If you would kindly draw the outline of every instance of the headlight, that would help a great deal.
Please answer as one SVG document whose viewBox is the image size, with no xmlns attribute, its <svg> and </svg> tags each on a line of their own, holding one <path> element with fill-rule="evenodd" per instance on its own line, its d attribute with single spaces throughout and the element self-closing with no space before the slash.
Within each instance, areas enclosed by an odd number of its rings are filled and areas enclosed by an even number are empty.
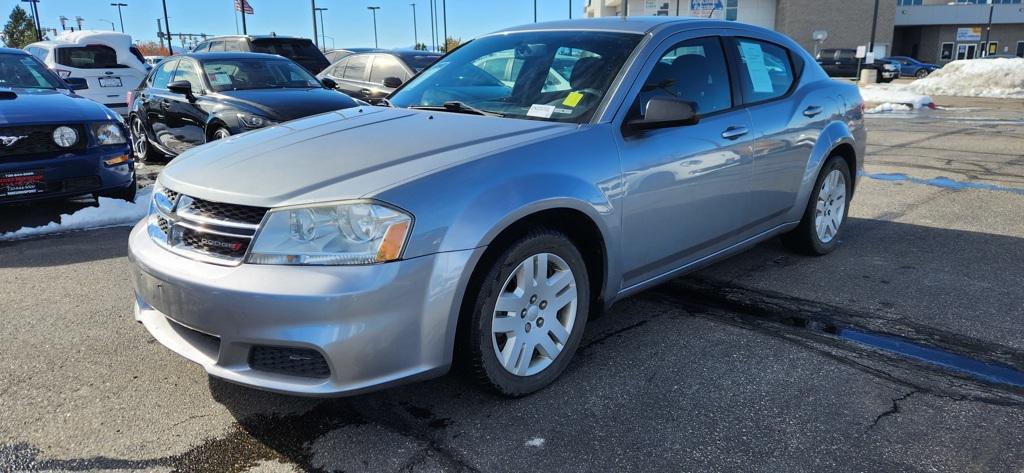
<svg viewBox="0 0 1024 473">
<path fill-rule="evenodd" d="M 108 145 L 123 144 L 127 142 L 127 139 L 122 128 L 118 124 L 112 123 L 101 123 L 93 125 L 92 129 L 95 137 L 97 145 L 101 146 Z"/>
<path fill-rule="evenodd" d="M 76 144 L 78 140 L 78 135 L 77 131 L 70 127 L 66 126 L 61 126 L 55 129 L 52 136 L 55 143 L 60 146 L 66 148 L 70 147 Z"/>
<path fill-rule="evenodd" d="M 256 264 L 311 265 L 352 265 L 381 263 L 399 259 L 411 227 L 412 217 L 404 212 L 382 205 L 366 202 L 341 202 L 341 203 L 271 210 L 256 238 L 247 261 Z"/>
<path fill-rule="evenodd" d="M 236 116 L 244 127 L 249 128 L 260 128 L 274 124 L 271 120 L 257 115 L 242 113 L 238 113 Z"/>
</svg>

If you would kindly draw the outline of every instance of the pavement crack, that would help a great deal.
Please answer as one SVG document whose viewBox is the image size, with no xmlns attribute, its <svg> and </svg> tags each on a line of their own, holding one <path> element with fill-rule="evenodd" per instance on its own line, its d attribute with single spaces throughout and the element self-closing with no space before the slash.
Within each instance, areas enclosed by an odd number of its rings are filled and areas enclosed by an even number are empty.
<svg viewBox="0 0 1024 473">
<path fill-rule="evenodd" d="M 899 414 L 901 411 L 901 403 L 921 391 L 916 390 L 912 390 L 897 398 L 893 398 L 891 401 L 891 407 L 877 416 L 875 418 L 868 428 L 869 431 L 875 428 L 881 420 L 887 417 Z"/>
</svg>

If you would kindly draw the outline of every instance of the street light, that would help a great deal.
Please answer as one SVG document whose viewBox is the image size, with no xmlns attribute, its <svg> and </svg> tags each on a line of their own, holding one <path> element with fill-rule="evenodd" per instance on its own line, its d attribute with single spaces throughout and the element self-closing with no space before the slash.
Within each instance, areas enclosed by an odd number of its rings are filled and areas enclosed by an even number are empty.
<svg viewBox="0 0 1024 473">
<path fill-rule="evenodd" d="M 414 48 L 418 47 L 418 34 L 416 16 L 416 3 L 410 3 L 413 13 L 414 35 Z"/>
<path fill-rule="evenodd" d="M 326 43 L 324 33 L 325 35 L 324 20 L 324 14 L 323 12 L 328 10 L 328 8 L 315 8 L 313 12 L 320 12 L 320 32 L 322 40 L 320 45 L 322 50 L 326 50 Z"/>
<path fill-rule="evenodd" d="M 20 0 L 23 2 L 27 2 L 31 4 L 31 10 L 36 29 L 37 37 L 37 41 L 42 41 L 43 37 L 42 35 L 41 24 L 39 17 L 38 8 L 38 4 L 39 0 Z"/>
<path fill-rule="evenodd" d="M 111 27 L 112 31 L 116 31 L 116 27 L 114 22 L 110 20 L 102 19 L 97 19 L 97 21 L 106 22 L 111 24 Z"/>
<path fill-rule="evenodd" d="M 374 39 L 375 37 L 375 48 L 379 48 L 376 19 L 376 11 L 382 7 L 376 6 L 368 6 L 367 9 L 371 11 L 373 15 Z"/>
<path fill-rule="evenodd" d="M 327 39 L 331 39 L 331 49 L 336 49 L 335 40 L 335 38 L 331 36 L 327 35 L 322 36 Z"/>
<path fill-rule="evenodd" d="M 121 8 L 124 7 L 129 6 L 125 3 L 112 3 L 109 5 L 117 7 L 120 23 L 121 28 L 121 32 L 124 33 L 123 17 Z"/>
</svg>

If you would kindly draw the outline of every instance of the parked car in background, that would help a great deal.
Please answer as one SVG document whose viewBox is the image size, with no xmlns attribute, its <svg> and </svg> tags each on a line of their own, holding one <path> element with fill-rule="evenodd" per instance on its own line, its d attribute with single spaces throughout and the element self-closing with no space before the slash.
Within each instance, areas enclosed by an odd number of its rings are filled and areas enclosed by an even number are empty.
<svg viewBox="0 0 1024 473">
<path fill-rule="evenodd" d="M 475 38 L 416 76 L 388 98 L 392 107 L 362 107 L 300 120 L 191 151 L 164 169 L 156 185 L 150 214 L 131 231 L 129 247 L 136 319 L 162 344 L 230 382 L 281 392 L 318 396 L 352 394 L 441 375 L 456 363 L 485 387 L 508 396 L 527 395 L 553 382 L 569 365 L 591 315 L 621 299 L 780 235 L 791 248 L 813 255 L 827 254 L 839 245 L 867 143 L 860 95 L 855 84 L 831 80 L 798 43 L 776 32 L 731 21 L 658 17 L 628 17 L 531 24 Z M 475 65 L 494 55 L 511 55 L 522 64 L 509 87 Z M 566 89 L 544 91 L 555 57 L 576 55 Z"/>
<path fill-rule="evenodd" d="M 856 77 L 858 64 L 864 69 L 876 70 L 877 81 L 883 83 L 891 82 L 901 76 L 900 66 L 897 62 L 879 58 L 870 64 L 863 64 L 856 56 L 856 49 L 846 48 L 839 49 L 821 49 L 815 57 L 817 62 L 830 77 Z"/>
<path fill-rule="evenodd" d="M 921 62 L 913 58 L 905 56 L 890 56 L 882 59 L 896 62 L 900 64 L 900 76 L 922 78 L 941 68 L 941 66 L 933 64 Z"/>
<path fill-rule="evenodd" d="M 327 87 L 306 70 L 290 60 L 274 55 L 254 53 L 192 53 L 170 58 L 159 64 L 138 89 L 133 92 L 129 120 L 135 154 L 140 160 L 157 159 L 164 156 L 175 156 L 204 143 L 302 117 L 357 106 L 354 100 Z"/>
<path fill-rule="evenodd" d="M 0 48 L 0 204 L 40 199 L 71 197 L 86 194 L 134 200 L 136 192 L 135 165 L 128 142 L 128 131 L 119 115 L 102 105 L 73 93 L 69 85 L 49 70 L 43 63 L 23 50 Z M 81 84 L 84 78 L 68 79 Z"/>
<path fill-rule="evenodd" d="M 150 65 L 155 65 L 167 57 L 165 56 L 155 56 L 151 55 L 149 56 L 144 56 L 145 62 Z"/>
<path fill-rule="evenodd" d="M 406 50 L 394 50 L 352 54 L 333 64 L 318 75 L 321 79 L 328 78 L 335 82 L 339 90 L 354 98 L 373 103 L 388 96 L 397 88 L 419 72 L 439 59 L 443 54 L 433 52 Z"/>
<path fill-rule="evenodd" d="M 324 53 L 330 64 L 333 64 L 350 55 L 358 53 L 370 52 L 385 51 L 385 50 L 377 48 L 346 48 L 342 49 L 335 49 L 329 50 Z"/>
<path fill-rule="evenodd" d="M 123 115 L 127 113 L 127 92 L 137 87 L 148 72 L 145 59 L 140 52 L 132 43 L 131 35 L 106 31 L 76 31 L 62 34 L 53 40 L 33 43 L 23 48 L 45 64 L 63 79 L 74 78 L 84 78 L 86 83 L 76 90 L 76 93 L 102 104 Z"/>
<path fill-rule="evenodd" d="M 267 36 L 249 35 L 215 37 L 201 43 L 194 48 L 192 52 L 198 53 L 211 52 L 254 52 L 278 55 L 289 59 L 299 64 L 313 74 L 317 74 L 330 64 L 325 56 L 309 39 L 303 38 L 271 35 Z"/>
</svg>

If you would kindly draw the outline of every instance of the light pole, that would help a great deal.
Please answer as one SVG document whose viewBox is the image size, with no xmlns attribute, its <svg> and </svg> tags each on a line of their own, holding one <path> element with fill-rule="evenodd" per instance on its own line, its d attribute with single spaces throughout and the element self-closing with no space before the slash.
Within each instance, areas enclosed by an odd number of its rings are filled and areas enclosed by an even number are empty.
<svg viewBox="0 0 1024 473">
<path fill-rule="evenodd" d="M 418 34 L 416 16 L 416 3 L 410 3 L 413 13 L 414 35 L 414 48 L 418 47 Z"/>
<path fill-rule="evenodd" d="M 100 21 L 110 23 L 112 31 L 116 31 L 116 27 L 114 22 L 110 20 L 102 19 L 97 19 L 97 21 Z"/>
<path fill-rule="evenodd" d="M 533 0 L 533 19 L 534 23 L 537 23 L 538 16 L 537 15 L 537 0 Z"/>
<path fill-rule="evenodd" d="M 331 39 L 331 49 L 336 49 L 335 42 L 335 38 L 331 36 L 327 35 L 322 36 L 326 39 Z"/>
<path fill-rule="evenodd" d="M 373 16 L 374 37 L 375 39 L 375 48 L 379 47 L 377 32 L 376 15 L 376 11 L 382 7 L 376 6 L 368 6 L 367 9 L 371 11 Z"/>
<path fill-rule="evenodd" d="M 985 42 L 985 50 L 983 56 L 989 56 L 989 51 L 991 47 L 990 38 L 992 26 L 993 18 L 994 5 L 992 0 L 987 0 L 989 11 L 987 28 Z"/>
<path fill-rule="evenodd" d="M 166 2 L 166 0 L 162 0 L 163 9 L 164 17 L 164 24 L 165 34 L 167 35 L 168 51 L 170 55 L 173 55 L 173 47 L 171 41 L 171 30 L 169 27 L 169 23 Z"/>
<path fill-rule="evenodd" d="M 435 14 L 436 13 L 435 2 L 437 0 L 430 0 L 430 15 L 431 31 L 432 51 L 438 51 L 437 46 L 436 21 Z"/>
<path fill-rule="evenodd" d="M 443 26 L 443 30 L 444 36 L 443 41 L 445 53 L 446 55 L 448 52 L 448 38 L 447 31 L 446 0 L 442 0 L 442 10 Z"/>
<path fill-rule="evenodd" d="M 43 37 L 42 35 L 41 24 L 39 17 L 38 8 L 38 4 L 39 0 L 22 0 L 22 2 L 27 2 L 31 4 L 30 10 L 32 14 L 36 29 L 37 37 L 37 41 L 42 41 Z"/>
<path fill-rule="evenodd" d="M 320 32 L 322 40 L 321 49 L 326 51 L 326 46 L 324 22 L 324 12 L 328 10 L 328 8 L 317 8 L 313 11 L 320 12 Z"/>
<path fill-rule="evenodd" d="M 121 30 L 122 33 L 124 33 L 123 17 L 121 8 L 124 7 L 129 6 L 125 3 L 113 3 L 109 4 L 112 6 L 116 6 L 118 11 Z"/>
<path fill-rule="evenodd" d="M 319 43 L 317 28 L 317 16 L 316 9 L 317 9 L 316 5 L 315 0 L 311 0 L 311 5 L 313 16 L 313 39 L 316 46 L 319 46 L 318 41 Z"/>
</svg>

